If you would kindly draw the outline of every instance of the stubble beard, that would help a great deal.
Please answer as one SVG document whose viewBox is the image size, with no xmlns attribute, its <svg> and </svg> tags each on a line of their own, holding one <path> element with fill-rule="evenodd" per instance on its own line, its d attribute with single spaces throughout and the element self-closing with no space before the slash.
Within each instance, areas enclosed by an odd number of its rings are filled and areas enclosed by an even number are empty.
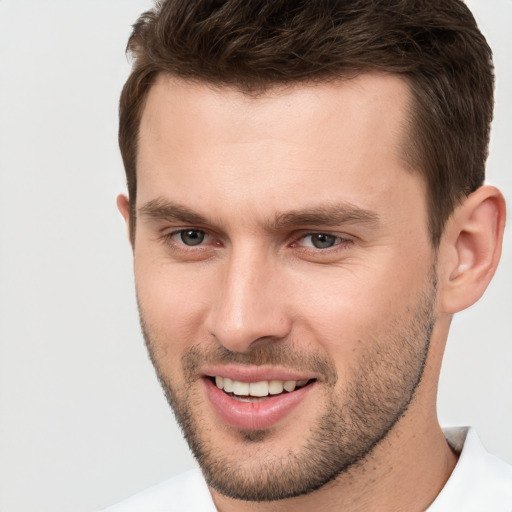
<svg viewBox="0 0 512 512">
<path fill-rule="evenodd" d="M 435 324 L 434 309 L 436 293 L 436 273 L 432 269 L 428 289 L 421 294 L 412 313 L 408 311 L 395 317 L 386 333 L 378 333 L 362 342 L 366 349 L 351 370 L 353 377 L 348 387 L 341 391 L 335 389 L 337 378 L 334 363 L 323 355 L 307 353 L 290 353 L 290 348 L 278 344 L 263 346 L 244 354 L 232 353 L 221 347 L 207 353 L 195 346 L 182 356 L 182 364 L 185 380 L 181 385 L 176 384 L 161 365 L 157 353 L 163 342 L 150 333 L 140 304 L 141 325 L 150 356 L 165 394 L 191 450 L 198 462 L 209 486 L 221 494 L 234 499 L 259 502 L 280 500 L 311 493 L 327 484 L 352 467 L 363 462 L 377 445 L 384 439 L 407 410 L 421 381 L 429 349 L 431 335 Z M 272 364 L 292 368 L 313 369 L 323 376 L 322 384 L 325 389 L 325 411 L 311 428 L 309 438 L 295 451 L 291 449 L 279 456 L 265 450 L 265 443 L 273 431 L 237 431 L 239 441 L 251 445 L 258 444 L 259 457 L 252 457 L 250 463 L 242 466 L 238 460 L 222 452 L 208 436 L 209 427 L 201 416 L 195 378 L 196 370 L 206 361 L 218 363 L 237 362 L 241 364 Z"/>
</svg>

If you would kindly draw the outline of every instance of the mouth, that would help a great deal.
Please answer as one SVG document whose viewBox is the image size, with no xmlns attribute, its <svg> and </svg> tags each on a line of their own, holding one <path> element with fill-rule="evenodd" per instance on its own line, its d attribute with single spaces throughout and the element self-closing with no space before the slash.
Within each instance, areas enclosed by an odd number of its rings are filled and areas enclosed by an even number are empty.
<svg viewBox="0 0 512 512">
<path fill-rule="evenodd" d="M 263 380 L 262 375 L 253 376 L 253 380 L 247 375 L 233 375 L 233 371 L 231 377 L 217 374 L 204 375 L 203 381 L 208 399 L 214 413 L 221 422 L 239 430 L 263 430 L 274 426 L 285 419 L 298 407 L 305 402 L 318 386 L 317 378 L 299 378 L 293 379 L 288 374 L 285 379 L 279 379 L 274 376 L 267 376 L 268 380 Z M 311 403 L 309 409 L 307 414 L 311 413 Z"/>
</svg>

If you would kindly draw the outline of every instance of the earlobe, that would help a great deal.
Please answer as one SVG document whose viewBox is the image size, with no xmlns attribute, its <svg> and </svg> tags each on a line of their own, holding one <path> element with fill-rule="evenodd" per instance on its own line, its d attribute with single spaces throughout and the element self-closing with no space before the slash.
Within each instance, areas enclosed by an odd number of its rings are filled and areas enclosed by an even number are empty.
<svg viewBox="0 0 512 512">
<path fill-rule="evenodd" d="M 443 287 L 443 292 L 440 298 L 442 302 L 442 308 L 445 313 L 452 314 L 462 310 L 474 304 L 483 294 L 494 274 L 500 258 L 505 219 L 505 203 L 502 195 L 495 187 L 487 186 L 482 186 L 469 196 L 454 212 L 447 224 L 442 243 L 442 249 L 444 253 L 450 255 L 444 260 L 446 278 Z"/>
<path fill-rule="evenodd" d="M 128 235 L 130 234 L 130 214 L 129 216 L 130 208 L 129 201 L 128 197 L 124 194 L 118 194 L 116 201 L 117 207 L 119 211 L 123 217 L 126 223 Z"/>
</svg>

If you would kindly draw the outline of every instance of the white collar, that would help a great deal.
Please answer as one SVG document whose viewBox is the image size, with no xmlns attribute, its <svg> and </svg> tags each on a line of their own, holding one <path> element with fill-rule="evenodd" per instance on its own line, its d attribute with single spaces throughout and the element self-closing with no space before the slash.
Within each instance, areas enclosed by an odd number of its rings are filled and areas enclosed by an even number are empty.
<svg viewBox="0 0 512 512">
<path fill-rule="evenodd" d="M 481 512 L 485 511 L 500 512 L 512 512 L 512 467 L 503 461 L 487 452 L 480 441 L 474 429 L 465 427 L 444 428 L 445 437 L 450 445 L 459 454 L 459 459 L 449 479 L 436 499 L 427 510 L 427 512 Z"/>
</svg>

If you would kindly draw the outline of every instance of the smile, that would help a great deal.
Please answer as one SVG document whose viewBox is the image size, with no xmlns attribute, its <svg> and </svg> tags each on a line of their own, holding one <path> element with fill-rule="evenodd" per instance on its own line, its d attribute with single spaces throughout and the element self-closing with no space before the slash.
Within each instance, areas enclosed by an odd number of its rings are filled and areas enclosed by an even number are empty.
<svg viewBox="0 0 512 512">
<path fill-rule="evenodd" d="M 250 381 L 215 375 L 217 376 L 207 376 L 203 380 L 210 403 L 216 416 L 225 424 L 237 429 L 248 430 L 258 430 L 267 429 L 286 419 L 291 412 L 307 399 L 309 394 L 316 388 L 317 379 L 283 379 L 271 378 L 267 380 L 257 379 Z"/>
</svg>

